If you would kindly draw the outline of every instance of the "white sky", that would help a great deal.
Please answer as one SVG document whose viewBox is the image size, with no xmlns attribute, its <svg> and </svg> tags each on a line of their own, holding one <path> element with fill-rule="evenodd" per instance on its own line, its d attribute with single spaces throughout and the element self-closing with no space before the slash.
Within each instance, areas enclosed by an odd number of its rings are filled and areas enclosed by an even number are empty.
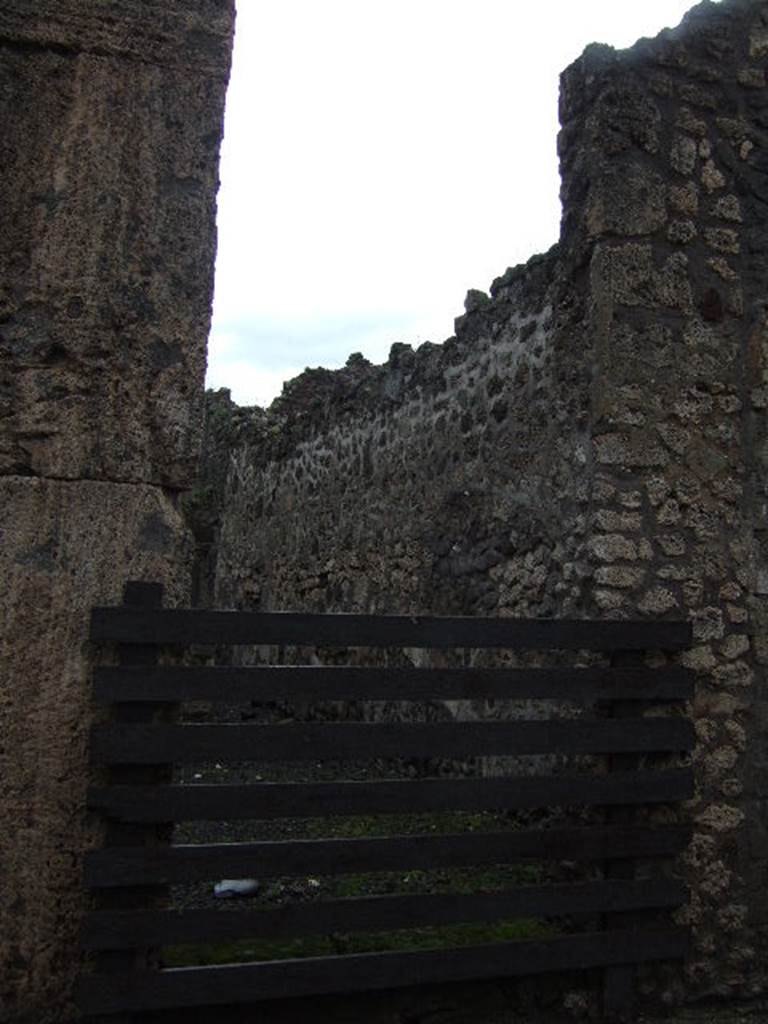
<svg viewBox="0 0 768 1024">
<path fill-rule="evenodd" d="M 229 387 L 238 404 L 269 404 L 285 381 L 308 366 L 340 367 L 355 350 L 377 363 L 385 360 L 392 342 L 442 341 L 451 334 L 468 288 L 486 288 L 507 268 L 549 248 L 558 237 L 560 208 L 556 149 L 558 75 L 592 40 L 622 47 L 678 23 L 693 0 L 361 0 L 240 0 L 222 153 L 214 314 L 209 349 L 208 387 Z"/>
</svg>

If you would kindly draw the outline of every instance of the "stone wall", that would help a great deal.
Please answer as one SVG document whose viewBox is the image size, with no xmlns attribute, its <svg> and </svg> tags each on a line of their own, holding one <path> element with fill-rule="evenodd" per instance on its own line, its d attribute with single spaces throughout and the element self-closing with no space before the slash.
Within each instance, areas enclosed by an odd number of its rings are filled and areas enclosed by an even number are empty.
<svg viewBox="0 0 768 1024">
<path fill-rule="evenodd" d="M 576 576 L 565 592 L 554 588 L 572 559 L 579 532 L 580 495 L 577 480 L 582 465 L 589 386 L 573 307 L 557 285 L 559 257 L 557 250 L 494 282 L 492 297 L 472 295 L 455 337 L 443 345 L 395 346 L 388 363 L 376 368 L 354 355 L 342 372 L 310 371 L 291 383 L 266 417 L 250 421 L 251 443 L 236 449 L 222 523 L 217 580 L 217 604 L 259 601 L 265 606 L 413 611 L 511 610 L 519 606 L 521 587 L 534 614 L 556 614 L 579 591 Z"/>
<path fill-rule="evenodd" d="M 768 4 L 727 0 L 720 5 L 701 4 L 688 15 L 682 30 L 619 55 L 594 46 L 564 75 L 562 96 L 565 202 L 574 179 L 586 185 L 580 205 L 580 231 L 588 258 L 588 314 L 595 355 L 591 431 L 592 504 L 588 529 L 593 565 L 590 607 L 609 615 L 683 616 L 694 623 L 695 648 L 683 661 L 700 671 L 694 714 L 700 743 L 695 755 L 699 791 L 689 810 L 697 828 L 688 861 L 695 949 L 687 968 L 693 992 L 746 992 L 766 985 L 764 872 L 766 854 L 758 846 L 766 818 L 758 798 L 766 783 L 760 752 L 765 743 L 765 635 L 760 563 L 766 489 L 763 429 L 766 220 Z M 568 164 L 574 138 L 581 138 L 578 163 Z"/>
<path fill-rule="evenodd" d="M 0 241 L 0 598 L 0 810 L 5 825 L 0 836 L 0 1018 L 39 1024 L 70 1019 L 70 986 L 78 966 L 77 933 L 82 908 L 81 853 L 95 838 L 84 819 L 89 705 L 88 615 L 93 604 L 118 603 L 126 579 L 164 581 L 169 602 L 189 603 L 191 541 L 177 501 L 179 489 L 189 486 L 198 457 L 206 338 L 210 319 L 218 156 L 233 26 L 233 2 L 219 0 L 7 0 L 0 12 L 0 166 L 4 226 Z"/>
<path fill-rule="evenodd" d="M 694 7 L 679 28 L 622 52 L 594 45 L 562 75 L 560 139 L 563 211 L 560 246 L 496 280 L 488 295 L 471 291 L 454 337 L 443 345 L 397 346 L 381 368 L 353 355 L 342 371 L 311 370 L 290 383 L 269 411 L 240 411 L 226 488 L 215 497 L 217 544 L 215 603 L 246 608 L 560 616 L 681 617 L 694 623 L 695 647 L 683 660 L 700 673 L 694 711 L 698 733 L 696 797 L 688 809 L 696 830 L 688 861 L 694 946 L 684 977 L 688 996 L 763 992 L 766 984 L 766 687 L 768 566 L 765 410 L 768 406 L 766 251 L 768 244 L 768 2 L 724 0 Z M 222 394 L 209 399 L 221 417 L 235 415 Z"/>
</svg>

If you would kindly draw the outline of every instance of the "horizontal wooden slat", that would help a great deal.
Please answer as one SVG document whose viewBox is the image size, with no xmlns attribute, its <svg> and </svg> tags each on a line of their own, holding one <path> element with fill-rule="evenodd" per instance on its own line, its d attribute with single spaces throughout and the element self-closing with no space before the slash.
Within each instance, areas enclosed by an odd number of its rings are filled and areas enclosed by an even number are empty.
<svg viewBox="0 0 768 1024">
<path fill-rule="evenodd" d="M 94 696 L 97 702 L 262 701 L 278 700 L 315 702 L 329 700 L 376 700 L 409 701 L 480 699 L 516 700 L 530 698 L 580 701 L 617 700 L 687 699 L 694 693 L 694 672 L 680 667 L 658 668 L 616 668 L 474 669 L 363 668 L 351 666 L 185 667 L 162 667 L 151 668 L 99 667 L 94 672 Z"/>
<path fill-rule="evenodd" d="M 370 646 L 447 647 L 543 649 L 635 650 L 653 648 L 683 650 L 691 644 L 691 625 L 685 622 L 607 621 L 450 617 L 439 618 L 425 617 L 234 612 L 172 609 L 154 611 L 119 606 L 92 610 L 90 638 L 95 642 L 178 644 L 213 644 Z"/>
<path fill-rule="evenodd" d="M 662 878 L 642 881 L 611 881 L 526 887 L 508 891 L 367 897 L 296 904 L 278 908 L 226 912 L 215 910 L 165 911 L 95 911 L 86 916 L 80 942 L 84 949 L 111 949 L 254 938 L 285 938 L 341 932 L 371 932 L 465 922 L 481 922 L 532 916 L 561 917 L 567 915 L 675 907 L 685 902 L 686 889 L 678 880 Z"/>
<path fill-rule="evenodd" d="M 266 783 L 244 785 L 116 786 L 90 790 L 88 807 L 116 820 L 142 822 L 254 819 L 458 810 L 470 811 L 557 806 L 668 803 L 689 799 L 693 796 L 693 777 L 691 769 L 619 772 L 603 776 L 582 775 L 533 778 L 509 778 L 401 780 L 370 782 Z"/>
<path fill-rule="evenodd" d="M 613 720 L 547 720 L 543 721 L 422 723 L 239 725 L 109 725 L 93 728 L 91 739 L 91 758 L 94 763 L 123 763 L 148 764 L 223 761 L 364 760 L 373 758 L 426 757 L 460 758 L 481 755 L 506 755 L 606 753 L 691 750 L 695 742 L 691 722 L 678 716 Z"/>
<path fill-rule="evenodd" d="M 577 935 L 548 940 L 402 953 L 389 952 L 217 967 L 179 968 L 165 971 L 83 976 L 77 985 L 76 999 L 82 1012 L 95 1013 L 239 1003 L 292 996 L 387 988 L 428 983 L 544 973 L 626 963 L 638 963 L 685 957 L 688 946 L 688 934 L 682 929 L 616 931 Z"/>
<path fill-rule="evenodd" d="M 516 831 L 458 835 L 425 835 L 384 838 L 310 840 L 136 848 L 111 848 L 89 852 L 85 858 L 85 882 L 88 887 L 97 888 L 193 881 L 231 877 L 276 877 L 288 875 L 337 875 L 346 873 L 435 868 L 476 864 L 493 864 L 519 859 L 549 859 L 590 860 L 611 858 L 665 856 L 680 852 L 691 834 L 687 826 L 662 827 L 618 826 L 608 827 Z"/>
</svg>

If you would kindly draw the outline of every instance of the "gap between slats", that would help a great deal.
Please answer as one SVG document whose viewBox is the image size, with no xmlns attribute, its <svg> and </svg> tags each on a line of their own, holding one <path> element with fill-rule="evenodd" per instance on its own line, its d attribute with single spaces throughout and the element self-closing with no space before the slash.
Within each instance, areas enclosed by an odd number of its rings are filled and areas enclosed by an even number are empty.
<svg viewBox="0 0 768 1024">
<path fill-rule="evenodd" d="M 277 877 L 294 874 L 338 875 L 348 873 L 503 863 L 517 859 L 552 859 L 587 860 L 628 857 L 640 858 L 673 855 L 681 851 L 691 835 L 688 826 L 634 827 L 592 827 L 440 836 L 430 835 L 398 836 L 389 838 L 305 840 L 135 848 L 109 848 L 85 854 L 85 883 L 90 889 L 203 880 L 226 877 Z"/>
</svg>

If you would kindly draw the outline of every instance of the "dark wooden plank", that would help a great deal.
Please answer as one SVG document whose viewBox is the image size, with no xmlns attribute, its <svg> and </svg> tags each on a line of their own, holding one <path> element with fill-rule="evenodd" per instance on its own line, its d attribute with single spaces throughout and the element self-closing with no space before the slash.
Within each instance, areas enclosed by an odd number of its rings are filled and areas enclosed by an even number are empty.
<svg viewBox="0 0 768 1024">
<path fill-rule="evenodd" d="M 201 785 L 92 788 L 88 798 L 89 808 L 115 819 L 133 821 L 168 821 L 258 819 L 457 810 L 470 811 L 557 806 L 670 803 L 691 799 L 695 788 L 691 769 L 615 773 L 610 776 L 563 776 L 530 778 L 435 779 L 368 782 L 264 783 L 249 785 Z"/>
<path fill-rule="evenodd" d="M 684 929 L 665 929 L 584 934 L 553 939 L 405 953 L 389 952 L 217 967 L 181 968 L 156 972 L 137 972 L 120 977 L 106 977 L 96 974 L 83 976 L 77 985 L 76 1000 L 82 1012 L 96 1013 L 238 1003 L 294 996 L 398 987 L 409 985 L 576 970 L 627 962 L 639 963 L 685 957 L 688 947 L 688 934 Z"/>
<path fill-rule="evenodd" d="M 272 701 L 378 700 L 409 701 L 480 699 L 553 699 L 586 702 L 609 699 L 636 700 L 687 699 L 693 695 L 695 673 L 682 667 L 618 669 L 614 668 L 474 669 L 365 668 L 350 666 L 184 667 L 164 666 L 144 671 L 111 666 L 97 668 L 94 674 L 94 699 L 101 704 L 122 701 Z"/>
<path fill-rule="evenodd" d="M 425 835 L 384 838 L 308 840 L 96 850 L 85 854 L 85 884 L 94 888 L 195 881 L 227 877 L 272 877 L 303 874 L 322 875 L 499 863 L 520 859 L 603 860 L 607 858 L 666 856 L 679 852 L 687 843 L 691 831 L 687 826 L 652 828 L 635 826 L 515 831 L 458 835 Z"/>
<path fill-rule="evenodd" d="M 152 613 L 122 608 L 96 608 L 92 610 L 90 637 L 96 643 L 110 642 L 172 644 L 214 644 L 370 646 L 449 647 L 616 650 L 658 648 L 677 651 L 691 646 L 691 623 L 670 621 L 602 621 L 453 617 L 424 617 L 237 612 L 169 609 Z"/>
<path fill-rule="evenodd" d="M 578 719 L 541 721 L 361 724 L 357 723 L 260 725 L 97 726 L 91 733 L 91 756 L 93 763 L 190 763 L 212 761 L 364 760 L 373 758 L 438 757 L 456 759 L 478 755 L 524 755 L 546 753 L 564 754 L 692 750 L 696 738 L 690 721 L 677 717 L 654 717 L 620 721 Z"/>
<path fill-rule="evenodd" d="M 686 899 L 686 888 L 677 880 L 662 878 L 635 882 L 612 881 L 525 887 L 516 890 L 489 892 L 386 896 L 304 903 L 277 908 L 224 912 L 216 910 L 95 912 L 87 914 L 81 936 L 81 947 L 88 950 L 151 945 L 206 942 L 251 938 L 285 938 L 341 932 L 371 932 L 465 922 L 482 922 L 521 917 L 553 917 L 645 908 L 659 909 L 680 906 Z"/>
</svg>

